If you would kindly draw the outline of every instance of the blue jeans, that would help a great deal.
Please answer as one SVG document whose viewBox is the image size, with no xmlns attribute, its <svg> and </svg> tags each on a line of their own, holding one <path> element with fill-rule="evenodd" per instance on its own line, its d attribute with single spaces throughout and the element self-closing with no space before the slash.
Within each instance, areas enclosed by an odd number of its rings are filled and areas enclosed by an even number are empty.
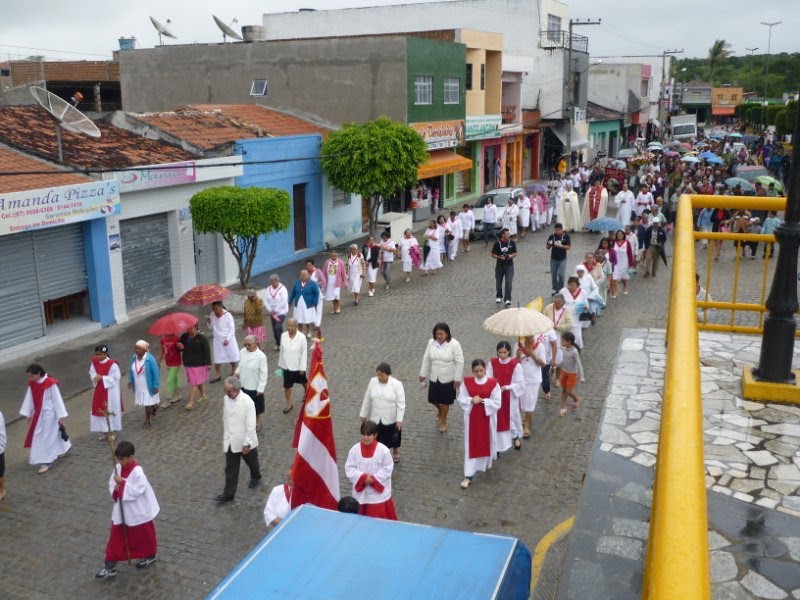
<svg viewBox="0 0 800 600">
<path fill-rule="evenodd" d="M 495 268 L 496 292 L 496 298 L 500 298 L 509 303 L 511 300 L 512 287 L 514 275 L 514 268 L 513 263 L 509 265 L 503 265 L 498 261 Z"/>
<path fill-rule="evenodd" d="M 495 229 L 495 223 L 484 223 L 484 240 L 488 245 L 490 238 L 492 241 L 491 243 L 498 240 L 497 235 Z"/>
<path fill-rule="evenodd" d="M 550 263 L 551 279 L 553 292 L 557 292 L 564 288 L 566 271 L 567 259 L 557 260 L 551 258 Z"/>
</svg>

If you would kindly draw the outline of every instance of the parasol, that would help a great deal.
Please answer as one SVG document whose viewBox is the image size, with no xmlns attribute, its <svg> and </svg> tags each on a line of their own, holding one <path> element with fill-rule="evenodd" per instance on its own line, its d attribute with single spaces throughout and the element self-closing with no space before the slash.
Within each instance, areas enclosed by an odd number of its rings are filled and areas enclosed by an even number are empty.
<svg viewBox="0 0 800 600">
<path fill-rule="evenodd" d="M 702 151 L 698 156 L 703 159 L 718 158 L 716 154 L 710 151 Z"/>
<path fill-rule="evenodd" d="M 207 305 L 222 300 L 230 295 L 230 290 L 218 284 L 206 284 L 196 286 L 185 293 L 177 300 L 178 304 L 185 305 Z"/>
<path fill-rule="evenodd" d="M 586 228 L 591 231 L 616 231 L 624 229 L 624 225 L 619 221 L 615 219 L 607 217 L 601 217 L 590 221 L 586 224 Z"/>
<path fill-rule="evenodd" d="M 714 157 L 707 158 L 706 161 L 709 164 L 715 164 L 717 165 L 724 164 L 724 160 L 718 156 L 714 156 Z"/>
<path fill-rule="evenodd" d="M 775 190 L 779 193 L 783 193 L 783 184 L 777 179 L 773 177 L 767 175 L 763 175 L 755 178 L 755 180 L 765 186 L 769 186 L 770 184 L 774 184 Z"/>
<path fill-rule="evenodd" d="M 630 148 L 626 149 L 622 149 L 617 152 L 616 158 L 629 158 L 634 156 L 639 152 L 635 149 Z"/>
<path fill-rule="evenodd" d="M 620 169 L 624 169 L 628 166 L 625 162 L 625 161 L 617 159 L 618 160 L 613 160 L 608 164 L 613 168 Z"/>
<path fill-rule="evenodd" d="M 509 308 L 498 312 L 484 321 L 483 326 L 485 330 L 498 335 L 518 337 L 536 335 L 547 332 L 554 327 L 553 321 L 538 311 L 527 308 Z"/>
<path fill-rule="evenodd" d="M 547 187 L 545 185 L 537 183 L 527 187 L 526 190 L 528 193 L 533 192 L 538 193 L 547 191 Z"/>
<path fill-rule="evenodd" d="M 754 192 L 755 189 L 751 182 L 745 179 L 738 177 L 730 177 L 725 180 L 726 185 L 732 188 L 738 185 L 743 192 Z"/>
<path fill-rule="evenodd" d="M 187 313 L 179 312 L 174 312 L 166 315 L 158 319 L 149 329 L 148 333 L 154 335 L 160 335 L 177 334 L 185 332 L 189 327 L 198 324 L 198 317 Z"/>
<path fill-rule="evenodd" d="M 679 153 L 671 150 L 666 150 L 668 151 L 664 151 L 663 153 L 665 157 L 674 157 L 679 156 Z"/>
<path fill-rule="evenodd" d="M 680 160 L 681 162 L 694 163 L 698 163 L 701 161 L 697 157 L 689 155 L 684 155 Z"/>
<path fill-rule="evenodd" d="M 735 132 L 727 134 L 729 135 L 727 136 L 734 139 L 739 139 L 743 137 L 741 133 Z"/>
</svg>

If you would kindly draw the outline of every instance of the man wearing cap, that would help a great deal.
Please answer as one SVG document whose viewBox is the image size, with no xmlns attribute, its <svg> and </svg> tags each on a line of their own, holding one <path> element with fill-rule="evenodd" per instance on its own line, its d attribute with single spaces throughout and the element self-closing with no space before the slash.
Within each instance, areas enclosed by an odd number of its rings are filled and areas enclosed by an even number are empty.
<svg viewBox="0 0 800 600">
<path fill-rule="evenodd" d="M 666 233 L 661 226 L 661 220 L 655 220 L 645 229 L 644 244 L 645 249 L 644 264 L 645 273 L 643 277 L 656 276 L 659 258 L 664 256 L 664 247 L 666 243 Z"/>
</svg>

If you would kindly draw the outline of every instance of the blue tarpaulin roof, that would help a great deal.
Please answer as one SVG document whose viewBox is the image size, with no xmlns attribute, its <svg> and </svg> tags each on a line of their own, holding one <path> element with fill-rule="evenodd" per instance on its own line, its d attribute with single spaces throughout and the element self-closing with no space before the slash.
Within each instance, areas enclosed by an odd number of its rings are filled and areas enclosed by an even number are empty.
<svg viewBox="0 0 800 600">
<path fill-rule="evenodd" d="M 531 557 L 527 548 L 517 538 L 467 532 L 340 513 L 306 505 L 294 510 L 260 543 L 241 562 L 207 598 L 212 599 L 272 598 L 314 600 L 350 599 L 360 597 L 382 600 L 416 598 L 526 600 L 530 595 Z"/>
</svg>

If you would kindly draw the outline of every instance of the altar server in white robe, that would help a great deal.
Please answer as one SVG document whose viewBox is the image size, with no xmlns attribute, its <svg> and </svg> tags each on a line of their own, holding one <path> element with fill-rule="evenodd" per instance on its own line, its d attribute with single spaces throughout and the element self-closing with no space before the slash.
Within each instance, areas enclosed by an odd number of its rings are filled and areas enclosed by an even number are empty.
<svg viewBox="0 0 800 600">
<path fill-rule="evenodd" d="M 286 482 L 285 482 L 274 487 L 269 494 L 264 511 L 264 517 L 267 527 L 274 527 L 291 511 L 291 499 L 293 487 L 293 483 L 291 477 L 291 472 L 288 472 Z"/>
<path fill-rule="evenodd" d="M 497 415 L 496 441 L 498 452 L 504 452 L 513 446 L 518 451 L 521 447 L 522 423 L 520 409 L 520 398 L 525 392 L 525 380 L 519 360 L 513 357 L 511 346 L 507 341 L 503 340 L 497 344 L 496 349 L 497 356 L 490 359 L 486 368 L 487 378 L 497 379 L 501 387 L 501 407 Z"/>
<path fill-rule="evenodd" d="M 486 363 L 481 359 L 475 359 L 472 363 L 472 376 L 465 377 L 459 389 L 458 401 L 464 412 L 464 479 L 461 483 L 462 489 L 469 488 L 477 471 L 484 472 L 491 468 L 494 458 L 497 454 L 496 432 L 497 426 L 497 413 L 501 406 L 501 391 L 499 381 L 486 377 Z"/>
<path fill-rule="evenodd" d="M 90 379 L 94 388 L 90 417 L 90 431 L 101 433 L 99 440 L 105 441 L 109 432 L 109 422 L 111 431 L 120 431 L 122 427 L 122 405 L 120 387 L 121 373 L 117 362 L 108 356 L 108 347 L 104 345 L 98 345 L 95 349 L 95 355 L 89 370 Z M 108 419 L 104 416 L 107 411 Z"/>
<path fill-rule="evenodd" d="M 63 439 L 59 428 L 68 414 L 56 380 L 48 375 L 39 364 L 31 364 L 26 371 L 28 375 L 28 390 L 19 413 L 28 419 L 29 426 L 23 447 L 31 449 L 29 461 L 32 465 L 40 465 L 39 474 L 47 472 L 54 461 L 68 452 L 71 447 L 71 441 Z"/>
<path fill-rule="evenodd" d="M 352 495 L 360 504 L 359 514 L 391 520 L 398 520 L 392 496 L 391 478 L 394 464 L 390 450 L 384 445 L 377 441 L 378 426 L 375 422 L 367 420 L 361 424 L 361 442 L 350 449 L 345 464 L 345 474 L 353 485 Z"/>
</svg>

